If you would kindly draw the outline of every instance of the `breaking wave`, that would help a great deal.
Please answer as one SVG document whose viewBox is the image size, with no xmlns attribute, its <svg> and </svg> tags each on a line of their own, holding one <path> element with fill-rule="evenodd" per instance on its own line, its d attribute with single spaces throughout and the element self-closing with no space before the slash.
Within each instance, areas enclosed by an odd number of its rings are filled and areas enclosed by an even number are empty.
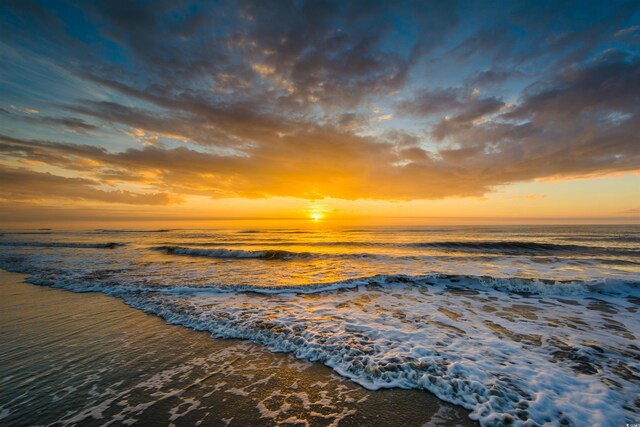
<svg viewBox="0 0 640 427">
<path fill-rule="evenodd" d="M 303 252 L 293 252 L 282 250 L 265 250 L 257 251 L 235 250 L 222 248 L 208 249 L 191 248 L 176 246 L 157 246 L 150 249 L 164 252 L 168 254 L 173 254 L 189 256 L 229 259 L 252 259 L 275 260 L 303 259 L 313 257 L 313 253 Z"/>
<path fill-rule="evenodd" d="M 591 246 L 570 244 L 542 243 L 526 241 L 450 241 L 398 243 L 392 242 L 368 241 L 316 241 L 312 242 L 288 240 L 284 239 L 270 238 L 269 241 L 248 240 L 228 241 L 180 242 L 167 242 L 166 247 L 180 248 L 182 244 L 199 247 L 224 246 L 295 246 L 318 247 L 352 247 L 402 249 L 427 249 L 448 252 L 477 253 L 511 255 L 591 255 L 640 257 L 640 249 L 624 247 L 613 247 Z M 634 240 L 616 240 L 617 242 L 628 243 Z M 310 253 L 306 253 L 301 257 L 308 257 Z M 190 248 L 182 247 L 186 250 Z M 257 253 L 263 251 L 253 251 Z"/>
<path fill-rule="evenodd" d="M 278 289 L 253 287 L 194 287 L 140 288 L 112 283 L 83 285 L 60 272 L 40 278 L 35 274 L 29 279 L 32 283 L 61 287 L 77 292 L 98 291 L 120 298 L 133 307 L 158 316 L 168 322 L 211 333 L 215 337 L 245 339 L 268 346 L 272 351 L 289 352 L 302 359 L 320 362 L 369 389 L 398 387 L 430 390 L 441 399 L 466 407 L 482 425 L 536 425 L 557 422 L 567 425 L 578 425 L 587 418 L 594 424 L 631 420 L 634 412 L 632 395 L 639 389 L 632 373 L 638 353 L 631 333 L 635 320 L 632 311 L 640 300 L 627 300 L 630 295 L 638 296 L 637 283 L 568 282 L 456 275 L 381 275 L 325 284 Z M 596 293 L 604 308 L 620 305 L 616 323 L 601 315 L 602 307 L 590 308 Z M 546 297 L 572 296 L 571 302 L 552 297 L 550 307 L 522 297 L 523 292 Z M 616 328 L 602 337 L 602 329 L 589 326 L 604 321 Z M 594 408 L 581 402 L 597 395 L 598 405 Z M 526 316 L 527 322 L 514 322 L 509 316 Z"/>
<path fill-rule="evenodd" d="M 527 295 L 537 295 L 551 297 L 597 295 L 624 296 L 633 296 L 640 297 L 640 282 L 628 281 L 616 279 L 607 279 L 587 281 L 563 281 L 532 278 L 479 276 L 436 274 L 430 274 L 418 276 L 400 275 L 382 275 L 369 276 L 327 283 L 318 283 L 295 286 L 267 287 L 243 285 L 209 286 L 182 286 L 162 288 L 154 288 L 148 290 L 172 294 L 199 294 L 244 292 L 270 295 L 281 294 L 314 294 L 358 288 L 381 288 L 390 289 L 409 286 L 420 287 L 447 287 L 453 290 L 458 289 L 462 291 L 483 291 L 492 290 L 508 293 Z"/>
</svg>

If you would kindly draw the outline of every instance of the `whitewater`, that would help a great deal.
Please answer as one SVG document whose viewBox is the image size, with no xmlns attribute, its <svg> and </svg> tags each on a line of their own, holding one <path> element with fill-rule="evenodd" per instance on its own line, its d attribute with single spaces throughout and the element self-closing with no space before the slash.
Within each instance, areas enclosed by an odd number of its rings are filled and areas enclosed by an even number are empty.
<svg viewBox="0 0 640 427">
<path fill-rule="evenodd" d="M 274 352 L 290 352 L 300 359 L 320 362 L 369 389 L 390 388 L 425 389 L 444 400 L 471 410 L 471 418 L 483 425 L 623 425 L 640 419 L 640 226 L 458 227 L 389 227 L 335 228 L 319 225 L 295 229 L 130 230 L 40 231 L 0 231 L 0 269 L 29 274 L 28 282 L 80 292 L 102 292 L 172 323 L 207 332 L 217 338 L 241 338 L 265 345 Z"/>
</svg>

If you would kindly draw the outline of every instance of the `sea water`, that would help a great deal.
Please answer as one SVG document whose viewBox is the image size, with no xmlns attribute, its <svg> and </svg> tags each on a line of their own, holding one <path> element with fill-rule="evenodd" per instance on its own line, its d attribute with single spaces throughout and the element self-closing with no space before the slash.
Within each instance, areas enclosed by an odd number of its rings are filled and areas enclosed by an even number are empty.
<svg viewBox="0 0 640 427">
<path fill-rule="evenodd" d="M 170 323 L 205 331 L 216 337 L 245 339 L 266 345 L 272 351 L 289 352 L 302 359 L 320 362 L 369 389 L 397 387 L 428 390 L 444 400 L 471 409 L 471 417 L 484 425 L 506 424 L 517 425 L 622 425 L 640 420 L 640 226 L 386 227 L 316 227 L 268 229 L 222 228 L 207 230 L 154 230 L 4 231 L 0 236 L 0 268 L 29 274 L 29 282 L 79 292 L 95 291 L 118 297 L 131 306 L 157 315 Z"/>
</svg>

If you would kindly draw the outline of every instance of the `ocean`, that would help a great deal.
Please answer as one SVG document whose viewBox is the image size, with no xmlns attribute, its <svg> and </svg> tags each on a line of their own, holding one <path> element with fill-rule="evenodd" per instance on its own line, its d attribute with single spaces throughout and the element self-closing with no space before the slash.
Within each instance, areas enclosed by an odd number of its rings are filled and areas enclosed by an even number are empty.
<svg viewBox="0 0 640 427">
<path fill-rule="evenodd" d="M 484 425 L 504 424 L 621 425 L 640 421 L 640 315 L 640 226 L 449 226 L 335 227 L 325 223 L 299 228 L 222 228 L 203 230 L 167 230 L 3 231 L 0 236 L 0 269 L 27 274 L 29 283 L 80 292 L 98 292 L 119 298 L 132 307 L 158 316 L 166 322 L 210 333 L 213 337 L 242 339 L 266 346 L 271 352 L 287 352 L 302 360 L 319 362 L 368 389 L 395 388 L 428 390 L 443 400 L 471 410 L 470 417 Z"/>
</svg>

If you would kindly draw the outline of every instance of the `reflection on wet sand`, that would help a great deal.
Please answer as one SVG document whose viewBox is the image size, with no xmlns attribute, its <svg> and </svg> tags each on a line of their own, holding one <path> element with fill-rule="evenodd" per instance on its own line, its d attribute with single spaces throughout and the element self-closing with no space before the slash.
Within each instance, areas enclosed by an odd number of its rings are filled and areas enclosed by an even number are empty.
<svg viewBox="0 0 640 427">
<path fill-rule="evenodd" d="M 213 339 L 206 334 L 166 324 L 154 316 L 149 316 L 128 307 L 118 300 L 98 294 L 77 294 L 20 283 L 21 275 L 0 272 L 0 425 L 71 424 L 94 425 L 142 423 L 149 425 L 229 425 L 233 426 L 290 424 L 295 425 L 440 425 L 444 424 L 473 425 L 464 410 L 441 401 L 426 392 L 414 390 L 383 390 L 371 392 L 339 376 L 325 366 L 298 360 L 287 354 L 269 352 L 262 346 L 245 341 Z"/>
</svg>

